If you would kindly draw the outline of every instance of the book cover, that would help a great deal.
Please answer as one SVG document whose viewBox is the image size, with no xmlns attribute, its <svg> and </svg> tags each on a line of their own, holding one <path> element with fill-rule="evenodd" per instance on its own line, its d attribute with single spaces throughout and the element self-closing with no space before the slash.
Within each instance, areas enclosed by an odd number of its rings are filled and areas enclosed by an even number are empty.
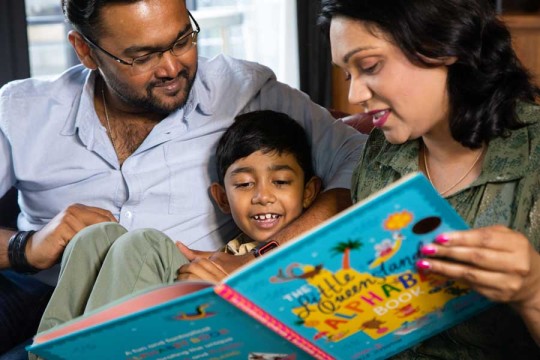
<svg viewBox="0 0 540 360">
<path fill-rule="evenodd" d="M 489 306 L 490 302 L 460 282 L 425 272 L 420 274 L 415 267 L 421 245 L 433 242 L 437 234 L 449 231 L 467 229 L 467 225 L 448 203 L 436 191 L 422 174 L 417 173 L 406 177 L 380 192 L 359 203 L 295 241 L 265 255 L 263 259 L 250 265 L 249 270 L 235 274 L 216 287 L 217 291 L 226 294 L 229 301 L 242 308 L 244 303 L 252 303 L 265 310 L 278 322 L 336 359 L 384 359 L 397 353 L 466 319 Z M 236 298 L 244 299 L 237 303 Z"/>
<path fill-rule="evenodd" d="M 129 360 L 156 360 L 177 359 L 181 360 L 208 359 L 293 360 L 310 358 L 307 354 L 224 300 L 213 291 L 212 284 L 204 282 L 178 282 L 171 285 L 161 286 L 134 297 L 121 299 L 115 303 L 35 337 L 34 342 L 27 350 L 47 360 L 67 359 L 88 360 L 92 359 Z"/>
<path fill-rule="evenodd" d="M 448 231 L 466 229 L 467 225 L 421 173 L 406 177 L 325 222 L 311 231 L 266 254 L 241 269 L 216 286 L 205 282 L 182 282 L 156 288 L 135 297 L 120 300 L 90 315 L 72 321 L 35 338 L 29 350 L 47 359 L 210 359 L 385 359 L 468 318 L 489 306 L 490 302 L 461 283 L 429 273 L 419 273 L 415 266 L 420 246 L 432 242 L 437 234 Z"/>
</svg>

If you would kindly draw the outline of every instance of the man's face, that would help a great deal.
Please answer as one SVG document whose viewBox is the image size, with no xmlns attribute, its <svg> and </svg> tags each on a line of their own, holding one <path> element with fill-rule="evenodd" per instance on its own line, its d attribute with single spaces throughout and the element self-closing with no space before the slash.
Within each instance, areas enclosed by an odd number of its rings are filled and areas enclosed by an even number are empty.
<svg viewBox="0 0 540 360">
<path fill-rule="evenodd" d="M 131 63 L 133 58 L 169 48 L 180 37 L 192 31 L 192 26 L 183 0 L 144 0 L 134 3 L 117 3 L 105 6 L 100 15 L 102 32 L 99 39 L 95 39 L 100 46 L 121 59 Z M 168 114 L 185 105 L 194 80 L 197 68 L 197 50 L 195 45 L 189 50 L 177 57 L 169 51 L 164 52 L 161 56 L 158 64 L 150 70 L 136 74 L 129 65 L 121 64 L 95 48 L 94 53 L 98 63 L 100 73 L 112 91 L 121 101 L 127 112 L 149 112 L 163 114 Z"/>
</svg>

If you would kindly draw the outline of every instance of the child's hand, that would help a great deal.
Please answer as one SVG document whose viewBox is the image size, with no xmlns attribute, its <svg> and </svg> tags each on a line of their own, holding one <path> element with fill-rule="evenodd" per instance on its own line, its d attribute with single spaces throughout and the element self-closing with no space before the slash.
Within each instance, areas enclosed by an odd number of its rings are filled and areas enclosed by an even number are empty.
<svg viewBox="0 0 540 360">
<path fill-rule="evenodd" d="M 177 280 L 204 280 L 214 282 L 216 283 L 220 281 L 228 275 L 226 271 L 219 265 L 215 263 L 211 260 L 206 258 L 200 257 L 201 258 L 196 258 L 189 263 L 183 265 L 178 269 L 178 273 Z"/>
<path fill-rule="evenodd" d="M 197 279 L 218 282 L 241 266 L 254 259 L 253 255 L 249 254 L 243 255 L 232 255 L 222 252 L 211 252 L 195 250 L 190 249 L 178 241 L 176 245 L 178 248 L 191 263 L 182 266 L 178 271 L 178 280 Z"/>
</svg>

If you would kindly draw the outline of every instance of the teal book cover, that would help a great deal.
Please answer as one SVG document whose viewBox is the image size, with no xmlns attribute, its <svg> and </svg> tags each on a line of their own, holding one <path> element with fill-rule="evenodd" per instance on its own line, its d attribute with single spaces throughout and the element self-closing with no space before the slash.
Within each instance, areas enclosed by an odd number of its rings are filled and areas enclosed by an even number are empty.
<svg viewBox="0 0 540 360">
<path fill-rule="evenodd" d="M 489 306 L 490 302 L 462 283 L 428 273 L 419 273 L 415 265 L 421 245 L 433 242 L 437 234 L 449 231 L 467 229 L 467 225 L 446 200 L 441 197 L 422 174 L 418 173 L 406 177 L 344 212 L 295 241 L 269 253 L 250 266 L 249 270 L 233 275 L 216 289 L 228 300 L 249 312 L 251 303 L 270 314 L 278 325 L 275 330 L 284 333 L 285 327 L 325 353 L 317 358 L 338 359 L 385 359 L 463 321 Z"/>
<path fill-rule="evenodd" d="M 27 350 L 47 360 L 67 359 L 88 360 L 102 359 L 113 360 L 164 360 L 168 359 L 189 360 L 200 359 L 215 360 L 222 359 L 283 360 L 310 359 L 308 355 L 290 343 L 221 298 L 213 291 L 212 284 L 200 282 L 178 283 L 150 290 L 139 296 L 120 300 L 83 318 L 77 319 L 34 339 L 34 344 Z"/>
<path fill-rule="evenodd" d="M 442 232 L 467 229 L 467 225 L 421 173 L 415 173 L 402 179 L 297 238 L 275 249 L 240 269 L 217 285 L 204 282 L 181 282 L 152 289 L 140 295 L 120 300 L 100 310 L 37 336 L 28 350 L 46 359 L 122 359 L 126 360 L 205 359 L 213 360 L 224 359 L 340 359 L 385 359 L 471 317 L 491 305 L 489 301 L 468 288 L 465 284 L 426 272 L 418 272 L 415 266 L 421 245 L 430 243 Z"/>
</svg>

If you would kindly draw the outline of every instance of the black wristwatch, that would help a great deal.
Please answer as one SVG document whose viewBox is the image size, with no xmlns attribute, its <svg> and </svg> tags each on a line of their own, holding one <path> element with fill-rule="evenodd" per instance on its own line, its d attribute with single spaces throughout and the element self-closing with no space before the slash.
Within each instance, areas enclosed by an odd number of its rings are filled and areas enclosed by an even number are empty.
<svg viewBox="0 0 540 360">
<path fill-rule="evenodd" d="M 264 242 L 258 245 L 250 251 L 255 257 L 257 257 L 261 256 L 275 248 L 279 246 L 279 242 L 272 240 L 270 241 Z"/>
</svg>

